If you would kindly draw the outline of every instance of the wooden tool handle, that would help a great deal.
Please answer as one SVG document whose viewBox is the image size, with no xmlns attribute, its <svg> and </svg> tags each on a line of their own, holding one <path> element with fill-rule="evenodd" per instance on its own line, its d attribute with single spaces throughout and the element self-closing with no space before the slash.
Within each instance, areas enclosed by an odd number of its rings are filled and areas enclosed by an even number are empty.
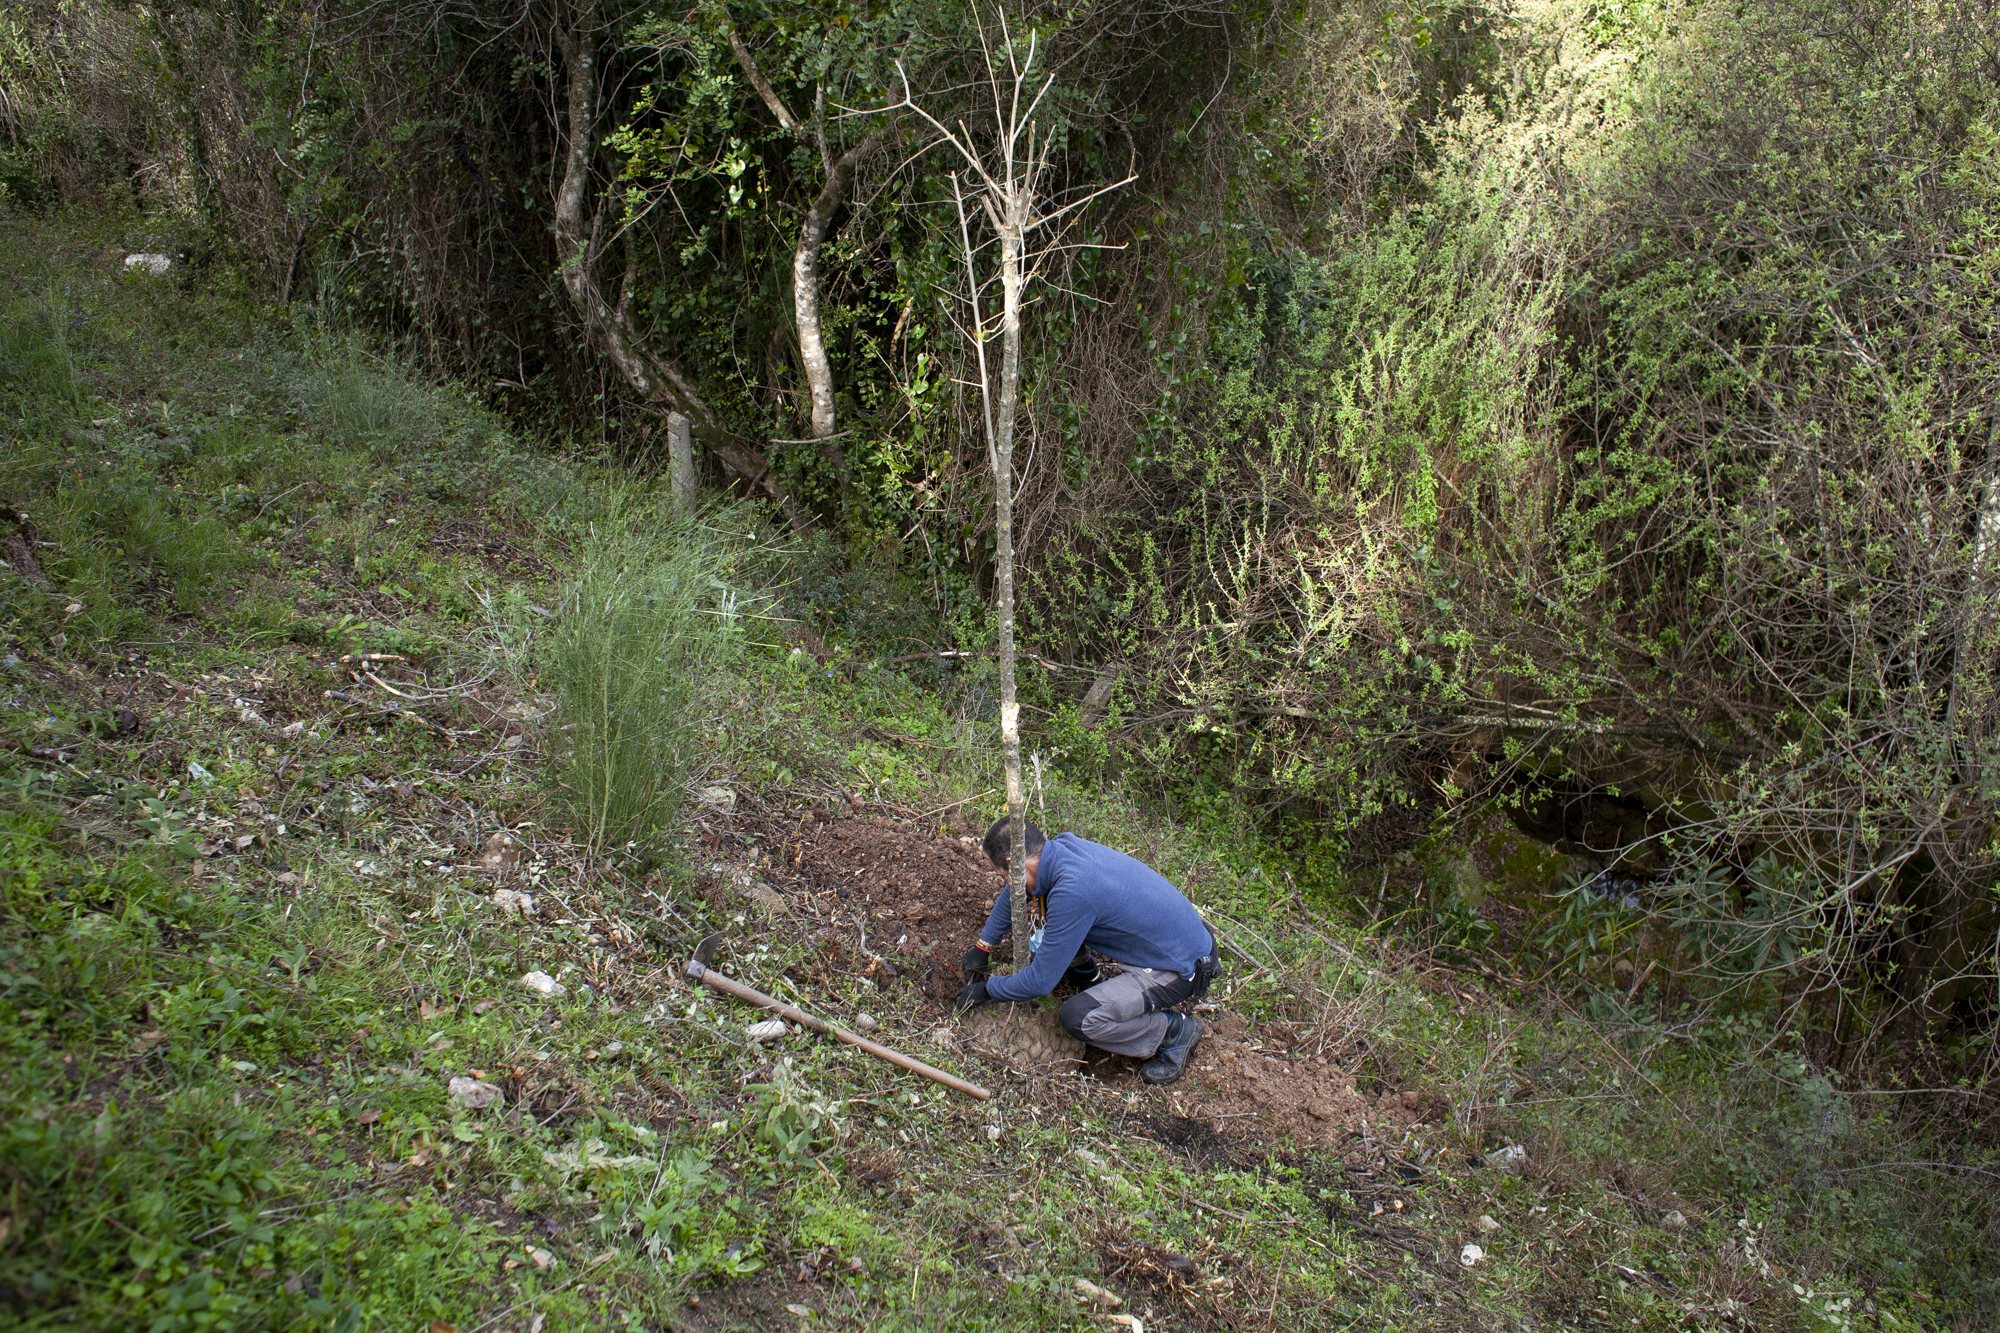
<svg viewBox="0 0 2000 1333">
<path fill-rule="evenodd" d="M 843 1041 L 883 1060 L 980 1100 L 991 1099 L 991 1091 L 900 1052 L 870 1040 L 837 1025 L 815 1017 L 796 1007 L 697 964 L 691 964 L 688 973 L 711 988 L 772 1011 L 793 1022 Z"/>
</svg>

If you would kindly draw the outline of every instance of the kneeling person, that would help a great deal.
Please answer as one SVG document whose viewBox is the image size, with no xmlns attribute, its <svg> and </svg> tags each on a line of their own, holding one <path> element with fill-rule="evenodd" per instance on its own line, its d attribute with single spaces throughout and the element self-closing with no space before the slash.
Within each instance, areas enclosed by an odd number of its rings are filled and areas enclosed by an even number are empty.
<svg viewBox="0 0 2000 1333">
<path fill-rule="evenodd" d="M 1025 880 L 1030 903 L 1043 922 L 1039 946 L 1026 966 L 1012 974 L 989 976 L 991 948 L 1006 937 L 1012 923 L 1010 894 L 1004 881 L 977 945 L 966 954 L 962 969 L 969 982 L 957 995 L 960 1010 L 989 1001 L 1025 1001 L 1049 994 L 1062 979 L 1088 988 L 1059 1007 L 1059 1021 L 1074 1038 L 1116 1054 L 1147 1058 L 1140 1072 L 1149 1083 L 1166 1084 L 1180 1078 L 1205 1030 L 1197 1019 L 1171 1010 L 1186 1001 L 1201 999 L 1217 970 L 1216 940 L 1189 900 L 1161 875 L 1136 859 L 1068 832 L 1047 839 L 1033 823 L 1025 824 Z M 1012 852 L 1012 827 L 1004 816 L 987 833 L 982 844 L 992 866 L 1005 872 Z M 1126 971 L 1102 982 L 1092 951 L 1123 965 Z"/>
</svg>

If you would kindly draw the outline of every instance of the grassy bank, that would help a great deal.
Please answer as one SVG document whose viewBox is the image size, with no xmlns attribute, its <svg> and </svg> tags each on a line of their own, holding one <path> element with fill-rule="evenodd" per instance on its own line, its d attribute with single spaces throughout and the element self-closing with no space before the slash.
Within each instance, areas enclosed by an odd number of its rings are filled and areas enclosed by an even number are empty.
<svg viewBox="0 0 2000 1333">
<path fill-rule="evenodd" d="M 990 813 L 994 722 L 980 675 L 894 661 L 895 586 L 731 510 L 663 518 L 647 483 L 520 440 L 467 396 L 325 329 L 248 308 L 220 275 L 129 276 L 105 259 L 111 233 L 9 224 L 0 391 L 9 439 L 0 492 L 18 514 L 0 583 L 0 885 L 1 1308 L 23 1327 L 404 1329 L 1105 1327 L 1123 1313 L 1151 1328 L 1979 1328 L 1993 1309 L 1989 1206 L 1975 1180 L 1905 1163 L 1977 1150 L 1894 1098 L 1842 1087 L 1752 1014 L 1698 1011 L 1641 984 L 1573 992 L 1538 983 L 1528 937 L 1484 939 L 1284 858 L 1226 807 L 1176 808 L 1152 774 L 1109 778 L 1080 739 L 1037 783 L 1037 816 L 1142 854 L 1188 890 L 1231 940 L 1232 972 L 1216 998 L 1272 1059 L 1331 1058 L 1372 1098 L 1415 1096 L 1429 1118 L 1319 1146 L 1179 1114 L 1167 1096 L 1110 1079 L 1001 1067 L 956 1043 L 932 996 L 824 916 L 780 874 L 859 820 L 914 845 L 950 844 L 960 809 Z M 729 972 L 835 1017 L 869 1011 L 887 1039 L 996 1089 L 985 1105 L 947 1094 L 824 1041 L 746 1044 L 743 1012 L 688 986 L 679 971 L 695 939 L 727 929 Z"/>
</svg>

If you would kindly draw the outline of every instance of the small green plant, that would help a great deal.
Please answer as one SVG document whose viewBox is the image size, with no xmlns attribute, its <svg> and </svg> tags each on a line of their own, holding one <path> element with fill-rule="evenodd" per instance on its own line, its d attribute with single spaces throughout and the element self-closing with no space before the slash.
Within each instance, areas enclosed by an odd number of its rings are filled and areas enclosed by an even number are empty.
<svg viewBox="0 0 2000 1333">
<path fill-rule="evenodd" d="M 565 593 L 542 656 L 545 675 L 559 697 L 561 775 L 593 855 L 646 839 L 668 824 L 682 803 L 685 789 L 716 749 L 714 692 L 722 675 L 743 650 L 746 624 L 762 602 L 737 576 L 745 552 L 720 526 L 688 520 L 663 521 L 637 513 L 595 525 L 584 546 L 581 571 Z"/>
<path fill-rule="evenodd" d="M 774 1148 L 781 1160 L 792 1161 L 809 1153 L 818 1140 L 837 1134 L 842 1124 L 835 1107 L 821 1097 L 799 1077 L 788 1057 L 775 1063 L 770 1081 L 749 1086 L 760 1096 L 751 1114 L 761 1137 Z"/>
</svg>

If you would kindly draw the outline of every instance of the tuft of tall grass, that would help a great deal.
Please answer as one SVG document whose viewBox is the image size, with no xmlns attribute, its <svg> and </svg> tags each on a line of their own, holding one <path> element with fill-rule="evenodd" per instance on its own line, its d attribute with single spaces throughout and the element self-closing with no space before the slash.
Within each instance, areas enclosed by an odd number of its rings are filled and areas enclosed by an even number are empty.
<svg viewBox="0 0 2000 1333">
<path fill-rule="evenodd" d="M 739 535 L 752 525 L 720 510 L 694 518 L 661 518 L 634 507 L 592 527 L 582 546 L 580 563 L 539 654 L 542 676 L 559 698 L 559 774 L 593 855 L 647 840 L 671 823 L 690 788 L 717 760 L 722 692 L 745 649 L 748 624 L 765 613 L 771 597 L 756 584 L 760 551 Z"/>
</svg>

